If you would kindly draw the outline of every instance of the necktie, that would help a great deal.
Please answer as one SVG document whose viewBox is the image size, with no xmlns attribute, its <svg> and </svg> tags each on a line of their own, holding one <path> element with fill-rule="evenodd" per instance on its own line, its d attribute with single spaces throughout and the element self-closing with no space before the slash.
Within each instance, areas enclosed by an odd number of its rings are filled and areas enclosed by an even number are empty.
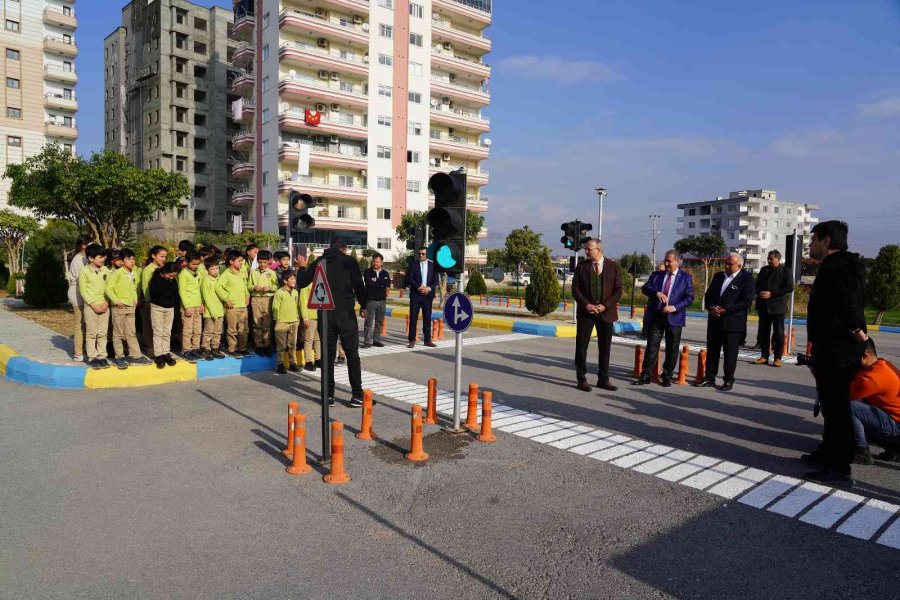
<svg viewBox="0 0 900 600">
<path fill-rule="evenodd" d="M 668 296 L 671 288 L 671 284 L 673 277 L 671 274 L 667 274 L 663 292 L 664 295 Z"/>
<path fill-rule="evenodd" d="M 595 262 L 594 264 L 594 268 L 595 272 L 599 277 L 600 274 L 600 266 L 599 262 Z"/>
</svg>

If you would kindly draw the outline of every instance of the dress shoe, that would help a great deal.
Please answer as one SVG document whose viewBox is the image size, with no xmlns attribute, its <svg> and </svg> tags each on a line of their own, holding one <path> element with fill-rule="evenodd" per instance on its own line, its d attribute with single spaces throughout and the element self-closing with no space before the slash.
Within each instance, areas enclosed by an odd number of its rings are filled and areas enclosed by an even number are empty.
<svg viewBox="0 0 900 600">
<path fill-rule="evenodd" d="M 777 359 L 776 357 L 773 362 L 773 367 L 781 367 L 782 365 L 783 364 L 781 359 Z"/>
<path fill-rule="evenodd" d="M 411 341 L 408 343 L 408 347 L 410 348 L 414 348 L 415 346 L 415 341 Z"/>
<path fill-rule="evenodd" d="M 733 382 L 727 381 L 725 381 L 722 385 L 717 388 L 721 391 L 728 391 L 732 390 L 733 386 Z"/>
<path fill-rule="evenodd" d="M 821 445 L 812 452 L 801 455 L 801 459 L 806 462 L 813 464 L 824 464 L 826 461 L 826 456 L 824 451 Z"/>
<path fill-rule="evenodd" d="M 714 380 L 704 379 L 702 382 L 695 384 L 695 387 L 705 388 L 708 387 L 715 387 L 715 384 L 716 385 Z"/>
<path fill-rule="evenodd" d="M 612 384 L 608 381 L 598 381 L 596 387 L 605 390 L 613 392 L 617 391 L 618 387 Z"/>
<path fill-rule="evenodd" d="M 885 447 L 884 451 L 877 456 L 879 460 L 890 462 L 900 462 L 900 447 L 889 445 Z"/>
<path fill-rule="evenodd" d="M 672 382 L 670 377 L 665 377 L 664 375 L 661 380 L 661 386 L 664 387 L 670 387 L 672 386 Z"/>
<path fill-rule="evenodd" d="M 753 364 L 762 365 L 767 365 L 768 363 L 768 358 L 766 357 L 761 357 L 753 361 Z"/>
<path fill-rule="evenodd" d="M 373 344 L 373 346 L 380 348 L 385 346 L 384 345 L 382 342 L 378 341 L 374 341 Z"/>
<path fill-rule="evenodd" d="M 856 464 L 869 465 L 874 465 L 874 459 L 868 447 L 858 447 L 855 449 L 853 462 Z"/>
<path fill-rule="evenodd" d="M 362 345 L 363 350 L 364 349 L 369 348 L 372 346 L 372 343 L 370 342 L 364 342 Z"/>
<path fill-rule="evenodd" d="M 426 341 L 425 343 L 424 341 L 424 346 L 429 347 L 436 347 L 436 344 L 431 341 Z"/>
<path fill-rule="evenodd" d="M 834 487 L 846 489 L 851 488 L 856 484 L 849 473 L 841 473 L 829 467 L 826 467 L 820 470 L 807 473 L 804 475 L 804 479 L 824 484 Z"/>
<path fill-rule="evenodd" d="M 577 383 L 576 388 L 580 390 L 581 391 L 589 392 L 593 389 L 592 388 L 586 381 L 582 380 Z"/>
<path fill-rule="evenodd" d="M 640 378 L 632 383 L 632 385 L 647 385 L 651 383 L 650 377 L 642 376 Z"/>
</svg>

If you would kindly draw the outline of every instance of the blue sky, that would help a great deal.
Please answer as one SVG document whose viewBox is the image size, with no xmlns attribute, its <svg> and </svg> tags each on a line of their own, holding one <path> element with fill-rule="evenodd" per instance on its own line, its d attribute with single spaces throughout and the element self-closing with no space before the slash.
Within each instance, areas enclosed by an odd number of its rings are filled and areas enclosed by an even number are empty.
<svg viewBox="0 0 900 600">
<path fill-rule="evenodd" d="M 841 218 L 851 223 L 851 248 L 873 257 L 882 244 L 900 241 L 900 1 L 855 1 L 659 2 L 575 0 L 561 4 L 524 0 L 495 0 L 493 24 L 488 30 L 495 47 L 487 60 L 493 65 L 491 119 L 492 158 L 484 165 L 491 173 L 491 184 L 482 193 L 490 199 L 488 246 L 499 246 L 510 229 L 527 224 L 539 231 L 555 253 L 561 253 L 559 224 L 577 217 L 597 225 L 597 186 L 610 190 L 604 202 L 604 242 L 611 257 L 636 250 L 650 253 L 649 213 L 661 214 L 659 250 L 676 240 L 677 203 L 707 199 L 739 189 L 775 189 L 782 200 L 818 203 L 820 219 Z M 120 21 L 120 13 L 104 1 L 78 3 L 80 153 L 88 153 L 103 146 L 102 40 Z"/>
</svg>

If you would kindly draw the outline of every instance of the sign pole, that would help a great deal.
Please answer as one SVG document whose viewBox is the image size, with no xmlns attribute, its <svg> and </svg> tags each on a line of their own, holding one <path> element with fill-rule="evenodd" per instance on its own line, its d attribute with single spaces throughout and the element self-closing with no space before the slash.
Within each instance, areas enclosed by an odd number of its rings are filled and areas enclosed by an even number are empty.
<svg viewBox="0 0 900 600">
<path fill-rule="evenodd" d="M 459 332 L 455 334 L 455 346 L 454 393 L 453 428 L 454 431 L 461 431 L 461 399 L 462 377 L 462 358 L 463 332 Z M 457 292 L 461 294 L 464 293 L 464 273 L 461 273 L 459 277 Z"/>
<path fill-rule="evenodd" d="M 328 389 L 330 381 L 330 366 L 328 340 L 328 310 L 319 310 L 320 332 L 320 346 L 322 351 L 321 370 L 321 397 L 322 459 L 323 464 L 330 463 L 331 459 L 330 429 L 329 406 L 328 398 L 329 392 L 334 393 Z M 324 261 L 320 261 L 324 273 L 327 270 Z"/>
<path fill-rule="evenodd" d="M 451 433 L 462 433 L 466 430 L 461 427 L 461 397 L 463 393 L 462 384 L 462 361 L 463 333 L 471 325 L 474 315 L 473 308 L 469 299 L 462 291 L 464 287 L 464 276 L 461 275 L 458 285 L 458 291 L 448 295 L 444 307 L 444 319 L 449 329 L 455 333 L 454 384 L 453 422 L 452 426 L 448 426 L 444 429 Z"/>
</svg>

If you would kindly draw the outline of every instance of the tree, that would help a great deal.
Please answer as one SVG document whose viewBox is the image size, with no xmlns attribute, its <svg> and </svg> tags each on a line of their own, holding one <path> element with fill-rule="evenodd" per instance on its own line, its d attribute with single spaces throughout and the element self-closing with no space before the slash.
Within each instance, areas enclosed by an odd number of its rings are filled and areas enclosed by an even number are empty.
<svg viewBox="0 0 900 600">
<path fill-rule="evenodd" d="M 486 260 L 486 265 L 490 266 L 507 268 L 509 264 L 505 249 L 487 249 L 486 252 L 487 259 Z"/>
<path fill-rule="evenodd" d="M 716 235 L 703 235 L 699 236 L 691 236 L 682 239 L 675 242 L 674 249 L 682 255 L 690 253 L 700 259 L 704 267 L 704 280 L 703 293 L 705 294 L 709 279 L 709 267 L 712 262 L 722 256 L 725 252 L 725 244 L 724 239 Z M 705 302 L 701 301 L 701 305 L 705 310 Z"/>
<path fill-rule="evenodd" d="M 93 154 L 88 161 L 78 157 L 54 144 L 44 146 L 41 152 L 28 158 L 23 163 L 6 166 L 5 177 L 12 179 L 10 194 L 10 205 L 33 210 L 38 217 L 63 219 L 83 224 L 100 244 L 109 247 L 118 246 L 128 235 L 134 222 L 150 220 L 157 210 L 169 210 L 190 194 L 190 187 L 186 178 L 180 173 L 170 173 L 160 169 L 142 170 L 134 165 L 123 155 L 107 150 Z"/>
<path fill-rule="evenodd" d="M 487 291 L 486 283 L 483 276 L 477 269 L 473 269 L 466 284 L 465 292 L 470 295 L 484 295 Z"/>
<path fill-rule="evenodd" d="M 426 218 L 427 212 L 419 211 L 408 211 L 402 216 L 400 224 L 396 226 L 395 231 L 397 237 L 401 242 L 405 242 L 411 239 L 408 230 L 419 224 L 424 224 Z M 466 209 L 466 242 L 472 244 L 476 242 L 478 238 L 478 234 L 484 226 L 484 217 L 479 214 Z"/>
<path fill-rule="evenodd" d="M 623 272 L 631 273 L 633 264 L 637 264 L 636 271 L 637 274 L 643 274 L 651 272 L 656 269 L 652 259 L 647 255 L 643 253 L 637 253 L 636 251 L 632 253 L 623 255 L 619 260 L 620 265 Z"/>
<path fill-rule="evenodd" d="M 532 272 L 530 284 L 525 289 L 525 303 L 528 310 L 540 316 L 544 316 L 556 310 L 560 301 L 560 287 L 551 258 L 549 247 L 544 246 L 538 250 L 533 252 L 531 263 Z"/>
<path fill-rule="evenodd" d="M 875 325 L 880 325 L 885 312 L 900 305 L 900 245 L 885 245 L 880 250 L 869 272 L 867 283 L 867 293 L 869 301 L 877 310 L 874 322 Z"/>
<path fill-rule="evenodd" d="M 518 275 L 522 263 L 531 264 L 536 253 L 540 251 L 542 247 L 541 240 L 541 234 L 531 230 L 529 226 L 525 224 L 524 228 L 512 230 L 507 236 L 505 240 L 505 253 L 510 266 L 514 266 Z M 521 278 L 517 276 L 516 280 L 517 293 L 518 293 L 519 281 Z"/>
<path fill-rule="evenodd" d="M 65 270 L 64 263 L 60 255 L 51 247 L 44 247 L 36 252 L 36 256 L 29 266 L 25 279 L 24 302 L 30 306 L 37 308 L 44 308 L 56 306 L 66 301 L 67 297 L 68 283 L 64 274 Z"/>
<path fill-rule="evenodd" d="M 21 254 L 23 246 L 27 238 L 39 229 L 39 224 L 37 220 L 29 216 L 20 215 L 8 209 L 2 209 L 0 213 L 0 240 L 4 247 L 10 272 L 14 274 L 22 271 Z"/>
<path fill-rule="evenodd" d="M 26 261 L 30 264 L 34 261 L 39 251 L 48 248 L 54 251 L 55 256 L 62 258 L 65 254 L 75 250 L 75 244 L 79 231 L 77 226 L 69 221 L 55 219 L 47 222 L 45 226 L 34 233 L 27 241 L 24 249 Z"/>
</svg>

